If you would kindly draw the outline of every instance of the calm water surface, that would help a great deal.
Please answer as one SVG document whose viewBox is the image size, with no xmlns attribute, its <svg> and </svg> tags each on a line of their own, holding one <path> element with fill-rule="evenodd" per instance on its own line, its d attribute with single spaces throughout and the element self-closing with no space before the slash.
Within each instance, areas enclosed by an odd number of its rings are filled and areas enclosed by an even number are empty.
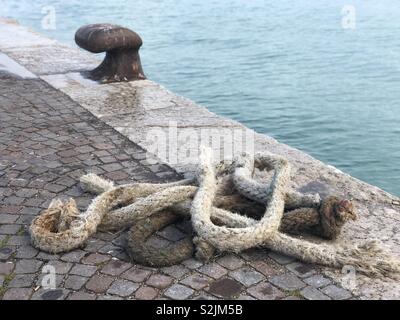
<svg viewBox="0 0 400 320">
<path fill-rule="evenodd" d="M 234 0 L 230 1 L 196 0 L 177 1 L 167 0 L 104 1 L 1 0 L 0 15 L 14 18 L 40 32 L 73 45 L 74 32 L 83 24 L 105 22 L 122 24 L 137 31 L 145 41 L 141 53 L 144 70 L 149 78 L 182 95 L 187 96 L 218 114 L 238 120 L 259 132 L 270 135 L 285 143 L 298 148 L 355 176 L 400 196 L 400 4 L 398 0 L 359 0 L 345 1 L 311 0 L 289 1 Z M 342 7 L 350 3 L 354 6 L 356 15 L 356 29 L 352 30 L 342 28 Z M 43 30 L 41 24 L 44 15 L 41 9 L 50 5 L 56 9 L 57 30 Z"/>
</svg>

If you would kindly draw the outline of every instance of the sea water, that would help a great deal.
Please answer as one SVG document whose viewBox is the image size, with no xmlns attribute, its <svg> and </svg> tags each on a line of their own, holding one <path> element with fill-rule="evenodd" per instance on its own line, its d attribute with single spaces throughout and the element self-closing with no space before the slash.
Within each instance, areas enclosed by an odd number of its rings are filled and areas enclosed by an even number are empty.
<svg viewBox="0 0 400 320">
<path fill-rule="evenodd" d="M 272 136 L 350 174 L 400 196 L 400 2 L 396 0 L 286 0 L 272 1 L 250 0 L 184 0 L 125 0 L 121 1 L 1 0 L 0 15 L 17 19 L 21 23 L 58 40 L 72 44 L 75 31 L 83 24 L 105 22 L 121 24 L 138 32 L 144 40 L 141 55 L 143 67 L 147 77 L 205 106 L 216 113 L 239 121 L 261 133 Z"/>
</svg>

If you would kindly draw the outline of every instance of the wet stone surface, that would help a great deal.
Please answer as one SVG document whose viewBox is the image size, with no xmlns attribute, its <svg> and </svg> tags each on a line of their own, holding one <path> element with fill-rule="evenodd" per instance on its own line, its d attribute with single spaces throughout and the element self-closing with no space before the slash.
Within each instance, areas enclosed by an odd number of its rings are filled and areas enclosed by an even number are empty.
<svg viewBox="0 0 400 320">
<path fill-rule="evenodd" d="M 39 79 L 19 79 L 0 73 L 0 299 L 15 300 L 31 299 L 44 300 L 68 299 L 73 300 L 170 299 L 281 299 L 294 296 L 292 290 L 299 290 L 296 298 L 328 297 L 332 299 L 349 299 L 351 295 L 328 279 L 312 268 L 306 270 L 296 265 L 294 259 L 264 250 L 254 250 L 238 255 L 222 255 L 207 264 L 190 258 L 180 265 L 159 269 L 147 268 L 131 262 L 126 256 L 124 250 L 124 239 L 121 234 L 99 233 L 89 239 L 87 246 L 68 253 L 54 255 L 38 251 L 31 246 L 27 229 L 32 219 L 48 206 L 53 198 L 67 199 L 72 197 L 76 200 L 80 210 L 85 210 L 94 196 L 83 191 L 78 182 L 79 177 L 86 173 L 93 172 L 121 184 L 135 181 L 150 182 L 163 182 L 177 180 L 181 178 L 175 171 L 163 164 L 150 164 L 145 161 L 147 152 L 98 119 L 62 93 Z M 182 238 L 186 226 L 178 225 L 159 232 L 157 239 L 174 242 Z M 56 289 L 48 290 L 42 287 L 46 275 L 43 271 L 43 266 L 54 266 L 56 273 Z M 275 278 L 282 274 L 290 274 L 290 278 Z"/>
</svg>

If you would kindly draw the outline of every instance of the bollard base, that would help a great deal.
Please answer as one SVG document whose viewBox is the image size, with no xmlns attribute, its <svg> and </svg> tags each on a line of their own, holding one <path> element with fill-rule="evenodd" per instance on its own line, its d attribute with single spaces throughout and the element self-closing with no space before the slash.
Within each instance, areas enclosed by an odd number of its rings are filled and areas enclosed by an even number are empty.
<svg viewBox="0 0 400 320">
<path fill-rule="evenodd" d="M 115 49 L 117 50 L 108 51 L 102 63 L 92 71 L 84 72 L 85 77 L 97 81 L 104 83 L 118 82 L 138 80 L 142 80 L 146 79 L 141 66 L 140 57 L 136 50 L 132 49 Z"/>
</svg>

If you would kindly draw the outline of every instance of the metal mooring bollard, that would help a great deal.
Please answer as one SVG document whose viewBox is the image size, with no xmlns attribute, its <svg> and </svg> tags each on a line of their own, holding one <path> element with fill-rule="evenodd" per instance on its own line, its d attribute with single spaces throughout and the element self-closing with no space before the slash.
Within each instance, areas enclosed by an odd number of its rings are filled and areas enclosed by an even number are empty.
<svg viewBox="0 0 400 320">
<path fill-rule="evenodd" d="M 82 27 L 78 29 L 75 35 L 75 42 L 82 48 L 93 53 L 99 53 L 106 52 L 105 58 L 101 64 L 93 70 L 88 72 L 88 78 L 103 82 L 117 82 L 146 79 L 142 68 L 139 54 L 139 50 L 142 44 L 142 40 L 138 34 L 131 30 L 117 25 L 107 24 L 90 24 Z"/>
</svg>

